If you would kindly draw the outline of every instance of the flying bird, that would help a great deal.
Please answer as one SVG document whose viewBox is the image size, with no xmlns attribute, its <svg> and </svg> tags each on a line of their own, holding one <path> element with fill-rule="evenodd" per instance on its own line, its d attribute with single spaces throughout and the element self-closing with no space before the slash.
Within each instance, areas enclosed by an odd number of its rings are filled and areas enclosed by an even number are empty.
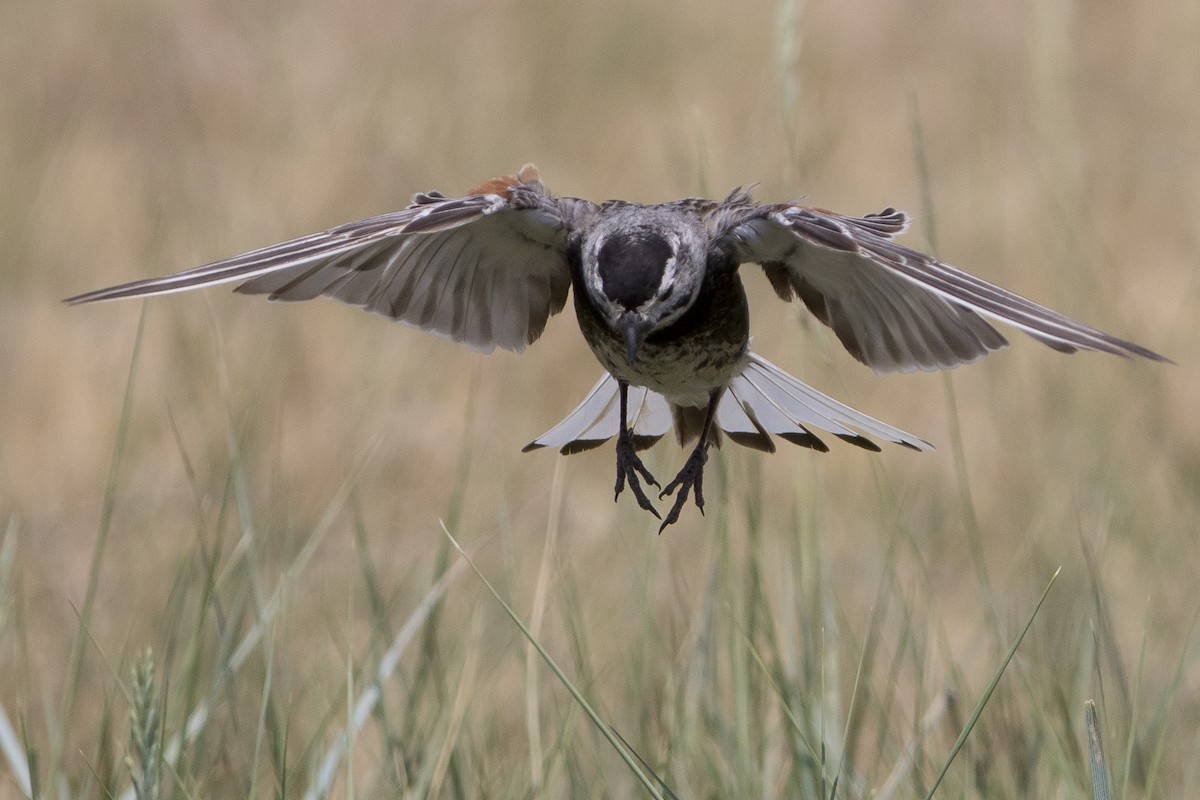
<svg viewBox="0 0 1200 800">
<path fill-rule="evenodd" d="M 570 455 L 616 438 L 616 498 L 627 485 L 640 507 L 662 519 L 660 531 L 677 521 L 690 496 L 703 514 L 703 472 L 709 449 L 724 438 L 771 453 L 774 437 L 819 451 L 829 450 L 815 430 L 878 452 L 877 438 L 921 451 L 930 444 L 825 396 L 749 350 L 749 303 L 738 271 L 742 264 L 759 264 L 781 300 L 798 299 L 833 332 L 853 357 L 880 373 L 945 369 L 977 360 L 1008 343 L 988 320 L 1006 323 L 1063 353 L 1085 350 L 1166 362 L 1165 358 L 1134 343 L 1109 335 L 895 242 L 908 225 L 907 215 L 891 208 L 858 219 L 794 202 L 758 204 L 741 188 L 719 201 L 691 198 L 651 206 L 617 200 L 600 203 L 549 194 L 532 164 L 511 176 L 491 179 L 459 198 L 424 191 L 402 210 L 347 224 L 165 277 L 136 281 L 68 298 L 70 304 L 165 294 L 236 281 L 236 292 L 292 302 L 325 295 L 484 351 L 500 348 L 520 352 L 537 339 L 572 293 L 579 328 L 605 373 L 578 407 L 524 450 L 552 447 Z M 681 447 L 695 442 L 679 473 L 663 487 L 637 455 L 673 429 Z M 666 516 L 661 518 L 645 486 L 673 499 Z"/>
</svg>

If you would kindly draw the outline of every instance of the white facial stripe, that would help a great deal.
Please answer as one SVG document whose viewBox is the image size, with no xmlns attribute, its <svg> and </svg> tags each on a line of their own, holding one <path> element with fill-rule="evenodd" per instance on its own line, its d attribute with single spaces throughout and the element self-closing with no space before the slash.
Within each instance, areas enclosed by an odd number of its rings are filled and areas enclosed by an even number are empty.
<svg viewBox="0 0 1200 800">
<path fill-rule="evenodd" d="M 668 296 L 675 283 L 677 268 L 677 257 L 673 255 L 667 261 L 665 265 L 661 281 L 654 295 L 642 305 L 641 310 L 642 310 Z"/>
<path fill-rule="evenodd" d="M 661 281 L 654 297 L 644 305 L 653 304 L 659 297 L 664 297 L 669 293 L 669 289 L 675 285 L 677 276 L 681 243 L 679 235 L 671 232 L 666 238 L 671 248 L 672 254 L 665 264 Z"/>
</svg>

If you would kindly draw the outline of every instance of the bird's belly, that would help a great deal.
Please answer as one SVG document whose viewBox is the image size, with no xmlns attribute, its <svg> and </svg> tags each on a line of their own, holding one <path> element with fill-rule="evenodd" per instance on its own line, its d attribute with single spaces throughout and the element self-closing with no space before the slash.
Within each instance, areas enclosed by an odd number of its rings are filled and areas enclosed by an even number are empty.
<svg viewBox="0 0 1200 800">
<path fill-rule="evenodd" d="M 742 331 L 713 328 L 684 337 L 648 338 L 638 351 L 636 363 L 628 364 L 626 346 L 622 339 L 610 333 L 588 338 L 589 344 L 601 364 L 615 377 L 632 385 L 644 387 L 663 395 L 674 404 L 683 406 L 706 407 L 713 391 L 725 386 L 742 367 L 747 356 L 749 342 Z"/>
</svg>

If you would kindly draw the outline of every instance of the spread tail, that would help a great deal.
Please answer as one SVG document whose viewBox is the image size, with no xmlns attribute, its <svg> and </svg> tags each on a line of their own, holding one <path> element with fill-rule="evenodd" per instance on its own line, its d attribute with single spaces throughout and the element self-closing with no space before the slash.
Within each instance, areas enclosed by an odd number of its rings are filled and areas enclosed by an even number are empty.
<svg viewBox="0 0 1200 800">
<path fill-rule="evenodd" d="M 769 452 L 775 451 L 772 436 L 823 452 L 829 448 L 812 430 L 817 429 L 874 452 L 880 449 L 870 436 L 917 450 L 933 449 L 930 443 L 859 412 L 811 388 L 764 359 L 751 353 L 742 371 L 733 378 L 720 399 L 715 419 L 716 429 L 738 444 Z M 619 433 L 619 392 L 617 380 L 606 374 L 598 381 L 586 397 L 564 420 L 526 446 L 524 451 L 553 446 L 566 455 L 597 447 Z M 643 387 L 630 387 L 628 395 L 629 416 L 636 448 L 648 448 L 675 427 L 682 445 L 699 434 L 692 409 L 673 406 L 664 396 Z M 699 408 L 699 422 L 703 421 L 703 410 Z"/>
</svg>

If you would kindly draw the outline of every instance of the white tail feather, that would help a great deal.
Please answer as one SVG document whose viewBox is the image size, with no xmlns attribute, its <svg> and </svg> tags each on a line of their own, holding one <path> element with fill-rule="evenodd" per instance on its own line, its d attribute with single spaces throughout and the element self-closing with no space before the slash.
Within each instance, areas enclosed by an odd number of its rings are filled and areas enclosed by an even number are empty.
<svg viewBox="0 0 1200 800">
<path fill-rule="evenodd" d="M 785 438 L 795 433 L 809 433 L 809 428 L 817 428 L 861 446 L 867 443 L 862 434 L 879 438 L 917 450 L 933 449 L 928 442 L 864 414 L 829 397 L 796 379 L 765 359 L 751 353 L 747 365 L 732 380 L 721 405 L 728 403 L 730 397 L 755 418 L 768 432 Z"/>
<path fill-rule="evenodd" d="M 741 372 L 732 379 L 718 405 L 715 424 L 734 441 L 764 449 L 767 433 L 801 445 L 821 450 L 827 449 L 810 429 L 818 429 L 868 449 L 879 449 L 868 437 L 874 437 L 918 450 L 933 449 L 928 442 L 859 412 L 813 389 L 752 352 Z M 597 382 L 582 402 L 561 422 L 525 447 L 525 451 L 550 446 L 570 454 L 598 446 L 619 433 L 619 390 L 617 380 L 606 374 Z M 628 398 L 633 433 L 639 447 L 646 447 L 666 435 L 672 427 L 671 404 L 664 396 L 641 387 L 630 387 Z"/>
<path fill-rule="evenodd" d="M 564 453 L 573 453 L 599 446 L 619 433 L 619 392 L 617 380 L 606 373 L 594 386 L 582 402 L 561 422 L 525 447 L 525 451 L 546 447 L 558 448 Z M 669 432 L 672 426 L 672 417 L 669 403 L 663 396 L 642 387 L 630 387 L 628 394 L 629 416 L 634 437 L 643 448 L 649 446 Z"/>
</svg>

